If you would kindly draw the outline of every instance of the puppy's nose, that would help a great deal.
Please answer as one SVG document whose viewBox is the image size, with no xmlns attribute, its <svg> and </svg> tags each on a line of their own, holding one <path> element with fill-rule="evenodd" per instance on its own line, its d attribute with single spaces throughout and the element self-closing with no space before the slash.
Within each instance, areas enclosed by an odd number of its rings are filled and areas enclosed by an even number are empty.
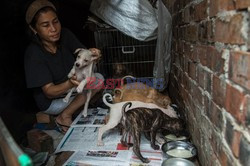
<svg viewBox="0 0 250 166">
<path fill-rule="evenodd" d="M 78 67 L 81 65 L 78 63 L 75 64 L 77 68 Z"/>
</svg>

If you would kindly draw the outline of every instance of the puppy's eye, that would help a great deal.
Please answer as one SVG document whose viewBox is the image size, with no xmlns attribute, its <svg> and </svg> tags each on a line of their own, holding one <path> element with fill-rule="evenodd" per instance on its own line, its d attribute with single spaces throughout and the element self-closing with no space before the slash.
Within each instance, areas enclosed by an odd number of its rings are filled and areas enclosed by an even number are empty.
<svg viewBox="0 0 250 166">
<path fill-rule="evenodd" d="M 84 62 L 88 62 L 88 60 L 84 60 Z"/>
</svg>

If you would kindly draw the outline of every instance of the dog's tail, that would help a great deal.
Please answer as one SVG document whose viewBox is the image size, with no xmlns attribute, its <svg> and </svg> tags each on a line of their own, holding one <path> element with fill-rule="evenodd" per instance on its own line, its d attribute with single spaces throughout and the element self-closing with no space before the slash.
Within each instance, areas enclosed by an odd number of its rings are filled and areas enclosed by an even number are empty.
<svg viewBox="0 0 250 166">
<path fill-rule="evenodd" d="M 132 102 L 128 102 L 124 104 L 122 108 L 122 116 L 125 117 L 126 107 L 128 106 L 129 109 L 132 105 Z"/>
<path fill-rule="evenodd" d="M 133 76 L 131 75 L 127 75 L 121 78 L 121 83 L 120 87 L 114 89 L 114 92 L 116 95 L 118 90 L 120 94 L 119 100 L 120 99 L 121 100 L 123 96 L 123 90 L 121 89 L 124 85 L 124 81 L 126 78 L 135 79 L 137 79 Z"/>
<path fill-rule="evenodd" d="M 117 89 L 114 89 L 115 96 L 117 96 L 119 94 L 120 95 L 119 99 L 121 100 L 123 96 L 123 90 L 119 89 L 115 88 Z"/>
<path fill-rule="evenodd" d="M 121 78 L 121 88 L 124 84 L 124 80 L 127 78 L 134 79 L 137 79 L 133 76 L 131 75 L 127 75 Z"/>
<path fill-rule="evenodd" d="M 104 104 L 108 106 L 108 107 L 112 107 L 113 104 L 107 102 L 106 96 L 107 98 L 108 96 L 110 100 L 113 101 L 112 99 L 112 95 L 108 93 L 107 93 L 103 95 L 103 100 Z"/>
</svg>

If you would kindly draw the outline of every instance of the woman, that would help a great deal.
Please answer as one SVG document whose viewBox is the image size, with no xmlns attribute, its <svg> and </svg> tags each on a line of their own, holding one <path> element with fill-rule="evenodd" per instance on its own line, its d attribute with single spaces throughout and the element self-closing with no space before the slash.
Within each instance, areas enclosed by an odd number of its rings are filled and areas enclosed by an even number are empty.
<svg viewBox="0 0 250 166">
<path fill-rule="evenodd" d="M 86 102 L 86 93 L 79 94 L 71 97 L 69 103 L 63 102 L 63 95 L 66 94 L 69 89 L 79 84 L 74 76 L 68 79 L 67 76 L 73 66 L 75 59 L 73 53 L 78 48 L 85 48 L 70 31 L 61 27 L 61 25 L 56 13 L 56 8 L 52 3 L 46 0 L 35 0 L 28 8 L 26 14 L 26 21 L 30 29 L 33 33 L 33 37 L 32 41 L 26 50 L 24 62 L 25 64 L 25 70 L 27 86 L 29 88 L 33 88 L 34 92 L 34 97 L 39 108 L 46 113 L 54 115 L 58 115 L 55 119 L 56 124 L 59 126 L 62 132 L 66 132 L 72 121 L 72 114 Z M 91 50 L 94 54 L 99 55 L 100 51 L 93 47 Z M 94 95 L 99 90 L 94 89 L 92 94 Z"/>
</svg>

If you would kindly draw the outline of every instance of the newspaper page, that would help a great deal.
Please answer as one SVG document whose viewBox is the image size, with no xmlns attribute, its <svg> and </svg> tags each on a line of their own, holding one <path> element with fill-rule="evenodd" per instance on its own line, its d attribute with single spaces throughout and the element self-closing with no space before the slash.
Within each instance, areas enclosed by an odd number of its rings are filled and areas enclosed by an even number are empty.
<svg viewBox="0 0 250 166">
<path fill-rule="evenodd" d="M 155 150 L 144 147 L 141 146 L 140 153 L 141 151 L 142 156 L 149 159 L 151 161 L 148 163 L 144 163 L 133 153 L 130 159 L 130 166 L 140 166 L 138 165 L 143 166 L 161 166 L 162 162 L 163 162 L 163 158 L 162 153 L 160 150 Z"/>
<path fill-rule="evenodd" d="M 87 127 L 100 127 L 105 124 L 105 118 L 108 113 L 108 109 L 104 109 L 99 107 L 95 108 L 88 109 L 87 116 L 88 117 L 83 117 L 82 113 L 79 114 L 73 122 L 72 121 L 71 127 L 78 127 L 82 126 Z"/>
<path fill-rule="evenodd" d="M 82 151 L 78 151 L 73 154 L 65 163 L 63 166 L 77 166 L 90 165 L 111 166 L 128 166 L 129 164 L 130 159 L 132 155 L 132 152 L 127 150 L 125 151 L 95 151 L 91 150 L 93 151 L 88 151 L 86 152 Z"/>
<path fill-rule="evenodd" d="M 56 153 L 64 151 L 76 151 L 101 150 L 117 150 L 120 146 L 120 142 L 121 136 L 119 131 L 115 128 L 108 131 L 103 134 L 103 138 L 104 146 L 97 146 L 98 128 L 96 127 L 71 127 L 67 132 L 57 147 L 56 151 L 54 152 Z"/>
</svg>

